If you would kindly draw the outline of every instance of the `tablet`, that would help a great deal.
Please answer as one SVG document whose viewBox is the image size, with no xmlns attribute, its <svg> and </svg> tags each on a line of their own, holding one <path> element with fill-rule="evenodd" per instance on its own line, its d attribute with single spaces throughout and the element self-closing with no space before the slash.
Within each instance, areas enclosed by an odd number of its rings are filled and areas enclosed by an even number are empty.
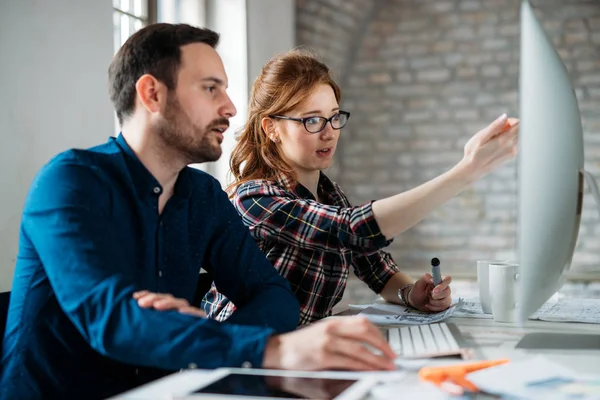
<svg viewBox="0 0 600 400">
<path fill-rule="evenodd" d="M 200 385 L 177 399 L 228 398 L 253 399 L 307 399 L 356 400 L 364 398 L 378 380 L 367 377 L 363 378 L 354 373 L 281 371 L 277 370 L 219 369 L 212 374 L 209 380 L 203 380 Z"/>
</svg>

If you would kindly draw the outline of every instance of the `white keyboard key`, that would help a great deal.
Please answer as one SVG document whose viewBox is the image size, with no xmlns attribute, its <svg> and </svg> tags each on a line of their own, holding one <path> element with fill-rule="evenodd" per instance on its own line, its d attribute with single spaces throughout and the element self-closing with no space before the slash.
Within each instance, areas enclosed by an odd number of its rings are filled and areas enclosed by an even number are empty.
<svg viewBox="0 0 600 400">
<path fill-rule="evenodd" d="M 414 353 L 410 332 L 408 328 L 401 328 L 400 331 L 402 343 L 402 355 L 406 357 L 412 356 Z"/>
<path fill-rule="evenodd" d="M 416 355 L 425 353 L 426 351 L 421 333 L 420 328 L 419 326 L 410 326 L 410 331 L 414 348 L 414 352 Z"/>
<path fill-rule="evenodd" d="M 434 353 L 438 351 L 438 347 L 431 330 L 431 326 L 430 325 L 426 325 L 421 327 L 421 332 L 423 337 L 424 345 L 428 352 L 432 352 Z"/>
<path fill-rule="evenodd" d="M 388 330 L 388 342 L 393 351 L 397 354 L 401 354 L 402 350 L 402 348 L 400 338 L 400 333 L 398 328 L 392 328 Z"/>
<path fill-rule="evenodd" d="M 414 326 L 407 326 L 399 328 L 393 328 L 388 330 L 388 342 L 396 354 L 400 357 L 412 358 L 415 357 L 433 357 L 440 355 L 456 354 L 460 353 L 460 348 L 454 336 L 446 323 Z"/>
<path fill-rule="evenodd" d="M 446 324 L 440 324 L 443 332 L 448 344 L 448 351 L 455 351 L 459 350 L 459 347 L 454 337 L 451 333 Z"/>
<path fill-rule="evenodd" d="M 441 329 L 440 324 L 432 324 L 431 327 L 432 334 L 435 338 L 437 345 L 439 351 L 444 351 L 444 350 L 449 348 L 449 346 L 444 334 Z"/>
</svg>

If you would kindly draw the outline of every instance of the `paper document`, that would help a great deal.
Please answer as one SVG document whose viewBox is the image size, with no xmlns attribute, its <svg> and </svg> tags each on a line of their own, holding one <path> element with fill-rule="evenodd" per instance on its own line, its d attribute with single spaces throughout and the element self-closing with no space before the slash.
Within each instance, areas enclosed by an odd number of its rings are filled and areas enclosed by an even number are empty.
<svg viewBox="0 0 600 400">
<path fill-rule="evenodd" d="M 600 324 L 600 299 L 586 299 L 564 298 L 555 303 L 546 303 L 536 312 L 532 315 L 531 319 L 536 319 L 545 321 L 568 322 L 575 322 Z"/>
<path fill-rule="evenodd" d="M 429 313 L 420 311 L 409 307 L 387 303 L 374 303 L 360 312 L 359 315 L 363 316 L 372 322 L 379 325 L 394 325 L 398 324 L 415 325 L 420 325 L 434 323 L 443 321 L 452 316 L 455 311 L 462 303 L 462 298 L 459 301 L 446 310 L 438 313 Z"/>
<path fill-rule="evenodd" d="M 477 298 L 472 299 L 465 299 L 462 304 L 460 309 L 455 311 L 454 315 L 455 317 L 470 318 L 480 318 L 484 319 L 489 318 L 489 319 L 493 318 L 491 314 L 485 314 L 483 313 L 480 300 Z"/>
<path fill-rule="evenodd" d="M 482 391 L 499 396 L 523 399 L 535 399 L 542 398 L 546 400 L 571 399 L 600 399 L 600 376 L 581 376 L 570 369 L 558 364 L 543 356 L 537 356 L 530 359 L 519 361 L 512 361 L 506 364 L 473 372 L 467 375 L 467 379 L 477 386 Z"/>
<path fill-rule="evenodd" d="M 543 305 L 529 318 L 532 320 L 538 320 L 556 322 L 574 322 L 600 324 L 600 299 L 563 298 L 556 300 L 550 300 Z M 482 312 L 481 305 L 478 299 L 469 299 L 464 301 L 460 308 L 455 311 L 454 316 L 468 318 L 492 318 L 492 314 L 485 314 Z"/>
</svg>

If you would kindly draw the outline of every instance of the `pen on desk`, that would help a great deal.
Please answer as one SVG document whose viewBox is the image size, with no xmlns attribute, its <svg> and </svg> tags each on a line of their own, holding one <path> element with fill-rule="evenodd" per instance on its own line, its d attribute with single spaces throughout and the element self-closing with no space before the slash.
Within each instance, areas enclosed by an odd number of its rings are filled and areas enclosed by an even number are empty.
<svg viewBox="0 0 600 400">
<path fill-rule="evenodd" d="M 434 287 L 438 285 L 442 282 L 440 267 L 439 268 L 440 262 L 438 258 L 434 258 L 431 260 L 432 274 L 434 285 Z"/>
</svg>

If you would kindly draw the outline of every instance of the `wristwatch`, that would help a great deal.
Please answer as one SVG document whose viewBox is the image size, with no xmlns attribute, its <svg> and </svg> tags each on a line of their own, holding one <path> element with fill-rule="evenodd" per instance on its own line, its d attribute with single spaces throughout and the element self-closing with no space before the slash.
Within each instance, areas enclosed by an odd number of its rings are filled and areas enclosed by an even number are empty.
<svg viewBox="0 0 600 400">
<path fill-rule="evenodd" d="M 413 307 L 409 300 L 410 291 L 411 291 L 414 284 L 407 284 L 398 290 L 398 296 L 402 301 L 404 304 L 410 307 Z"/>
</svg>

